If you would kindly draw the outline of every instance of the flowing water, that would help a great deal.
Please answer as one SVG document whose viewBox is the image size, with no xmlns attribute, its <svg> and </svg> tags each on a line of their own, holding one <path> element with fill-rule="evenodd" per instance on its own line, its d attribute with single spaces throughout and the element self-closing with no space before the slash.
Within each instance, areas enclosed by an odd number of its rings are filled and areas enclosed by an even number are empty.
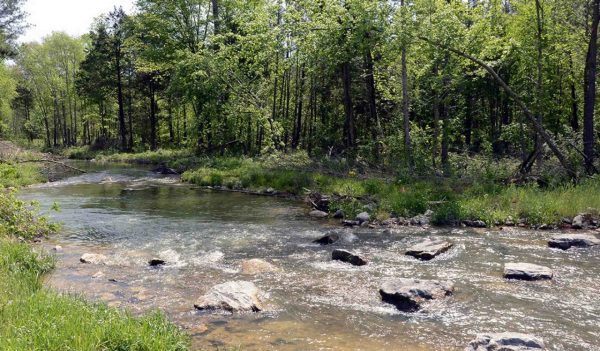
<svg viewBox="0 0 600 351">
<path fill-rule="evenodd" d="M 194 348 L 207 350 L 239 347 L 244 350 L 462 350 L 476 333 L 514 331 L 534 334 L 543 338 L 550 350 L 578 351 L 600 350 L 600 250 L 559 251 L 547 248 L 546 240 L 553 233 L 516 230 L 492 231 L 429 228 L 377 229 L 345 229 L 332 222 L 309 220 L 303 203 L 284 199 L 207 191 L 179 183 L 177 178 L 156 176 L 147 171 L 123 167 L 95 168 L 88 173 L 55 183 L 33 187 L 23 192 L 23 198 L 39 201 L 43 209 L 49 209 L 55 201 L 62 209 L 49 215 L 63 224 L 63 230 L 44 246 L 61 245 L 58 268 L 47 278 L 47 284 L 57 290 L 79 294 L 139 313 L 160 309 L 192 335 Z M 457 286 L 454 296 L 430 305 L 419 313 L 405 314 L 380 301 L 378 289 L 383 281 L 399 277 L 409 277 L 453 280 Z M 193 302 L 214 285 L 233 280 L 250 280 L 265 292 L 268 311 L 254 314 L 210 313 L 195 311 Z M 556 278 L 550 282 L 525 282 L 507 281 L 502 278 L 503 265 L 508 262 L 527 262 L 553 267 Z M 442 237 L 454 243 L 454 248 L 433 261 L 421 262 L 403 255 L 407 247 L 427 236 Z M 331 251 L 335 246 L 361 252 L 369 261 L 368 266 L 356 267 L 331 261 Z M 244 275 L 240 270 L 240 261 L 250 258 L 265 259 L 279 267 L 281 271 L 253 276 Z M 106 254 L 110 261 L 106 267 L 79 263 L 79 257 L 86 252 Z M 318 246 L 310 242 L 332 231 L 344 233 L 344 240 L 331 246 Z M 149 258 L 164 258 L 169 264 L 159 269 L 147 267 Z"/>
</svg>

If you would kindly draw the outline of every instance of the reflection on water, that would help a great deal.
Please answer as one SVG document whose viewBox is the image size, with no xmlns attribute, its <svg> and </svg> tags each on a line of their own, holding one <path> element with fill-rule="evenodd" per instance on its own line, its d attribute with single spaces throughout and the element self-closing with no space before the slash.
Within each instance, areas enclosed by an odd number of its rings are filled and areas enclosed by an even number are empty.
<svg viewBox="0 0 600 351">
<path fill-rule="evenodd" d="M 57 201 L 62 211 L 51 216 L 64 224 L 64 232 L 51 240 L 63 246 L 60 265 L 47 280 L 49 285 L 64 291 L 75 292 L 138 312 L 160 309 L 194 336 L 194 347 L 202 348 L 241 346 L 245 350 L 462 350 L 475 333 L 513 331 L 529 333 L 543 337 L 551 350 L 579 351 L 600 349 L 599 250 L 565 252 L 548 249 L 545 240 L 552 234 L 526 231 L 483 231 L 407 228 L 399 230 L 342 229 L 332 224 L 307 219 L 303 204 L 282 199 L 210 192 L 181 184 L 173 177 L 157 177 L 146 171 L 118 168 L 97 171 L 57 183 L 31 188 L 22 197 L 39 200 L 45 209 Z M 383 281 L 395 277 L 409 277 L 447 279 L 456 282 L 456 293 L 452 298 L 430 305 L 426 310 L 411 315 L 401 313 L 379 300 L 378 288 Z M 232 280 L 251 280 L 268 295 L 268 313 L 238 315 L 198 312 L 193 309 L 194 301 L 213 285 Z M 555 268 L 555 278 L 552 282 L 507 282 L 501 276 L 505 262 L 530 262 Z M 455 244 L 453 249 L 433 261 L 419 262 L 402 254 L 406 248 L 429 235 L 443 237 Z M 330 261 L 331 247 L 342 247 L 357 251 L 369 259 L 369 265 L 356 267 Z M 240 273 L 240 260 L 260 257 L 277 265 L 281 271 L 255 276 Z M 350 234 L 341 244 L 324 248 L 310 242 L 333 230 Z M 83 252 L 103 253 L 109 257 L 109 266 L 82 265 L 77 261 Z M 158 269 L 146 267 L 148 259 L 158 257 L 167 261 L 169 265 Z M 92 278 L 100 270 L 105 277 Z"/>
</svg>

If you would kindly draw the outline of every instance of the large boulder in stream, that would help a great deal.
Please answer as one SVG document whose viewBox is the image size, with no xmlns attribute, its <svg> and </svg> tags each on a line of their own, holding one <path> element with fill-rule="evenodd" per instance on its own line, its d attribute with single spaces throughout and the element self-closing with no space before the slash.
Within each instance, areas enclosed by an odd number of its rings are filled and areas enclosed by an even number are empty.
<svg viewBox="0 0 600 351">
<path fill-rule="evenodd" d="M 82 263 L 89 264 L 102 265 L 106 265 L 108 261 L 108 260 L 107 256 L 100 254 L 88 253 L 84 253 L 80 258 L 80 262 Z"/>
<path fill-rule="evenodd" d="M 254 275 L 264 273 L 275 272 L 279 270 L 276 266 L 264 260 L 260 259 L 249 259 L 241 262 L 241 270 L 243 274 Z"/>
<path fill-rule="evenodd" d="M 443 253 L 448 251 L 449 249 L 453 247 L 453 244 L 439 239 L 433 239 L 429 238 L 424 241 L 413 246 L 407 249 L 405 254 L 416 258 L 422 260 L 430 260 Z"/>
<path fill-rule="evenodd" d="M 465 351 L 523 351 L 546 350 L 543 340 L 535 336 L 518 333 L 488 333 L 478 335 L 474 340 L 470 342 Z"/>
<path fill-rule="evenodd" d="M 350 252 L 346 250 L 337 249 L 332 252 L 332 259 L 334 260 L 338 260 L 344 262 L 349 263 L 355 266 L 362 266 L 367 264 L 367 261 L 361 257 L 356 254 Z"/>
<path fill-rule="evenodd" d="M 563 250 L 567 250 L 573 247 L 586 248 L 588 247 L 600 245 L 600 239 L 593 235 L 589 234 L 565 234 L 561 235 L 558 235 L 551 238 L 548 243 L 548 246 L 552 248 L 558 248 Z"/>
<path fill-rule="evenodd" d="M 254 283 L 245 281 L 233 281 L 213 286 L 204 296 L 200 297 L 194 305 L 197 310 L 223 310 L 231 312 L 258 312 L 263 310 L 259 297 L 260 292 Z"/>
<path fill-rule="evenodd" d="M 454 290 L 454 283 L 447 281 L 421 280 L 415 279 L 408 279 L 402 278 L 385 282 L 379 290 L 383 302 L 389 303 L 395 306 L 398 310 L 406 312 L 415 312 L 421 309 L 423 304 L 431 300 L 441 299 L 452 294 Z"/>
<path fill-rule="evenodd" d="M 553 272 L 550 268 L 538 265 L 526 263 L 506 263 L 504 270 L 504 278 L 508 279 L 525 280 L 530 281 L 545 280 L 549 280 L 553 278 Z"/>
</svg>

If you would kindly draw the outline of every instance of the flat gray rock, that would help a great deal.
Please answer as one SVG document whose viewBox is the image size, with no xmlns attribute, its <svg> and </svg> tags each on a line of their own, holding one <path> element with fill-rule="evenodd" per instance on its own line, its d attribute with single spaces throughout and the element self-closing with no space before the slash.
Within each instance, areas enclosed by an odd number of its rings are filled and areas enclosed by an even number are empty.
<svg viewBox="0 0 600 351">
<path fill-rule="evenodd" d="M 452 248 L 453 244 L 442 240 L 436 239 L 428 239 L 411 247 L 407 249 L 405 254 L 416 258 L 422 260 L 430 260 Z"/>
<path fill-rule="evenodd" d="M 259 297 L 260 292 L 254 283 L 245 281 L 233 281 L 217 285 L 212 288 L 194 304 L 195 308 L 201 310 L 223 310 L 231 312 L 258 312 L 263 310 Z"/>
<path fill-rule="evenodd" d="M 340 235 L 335 233 L 330 233 L 332 234 L 328 234 L 320 238 L 313 241 L 313 243 L 319 244 L 322 245 L 329 245 L 334 243 L 340 240 Z"/>
<path fill-rule="evenodd" d="M 530 335 L 518 333 L 491 333 L 489 334 L 480 334 L 473 340 L 465 350 L 466 351 L 524 351 L 545 350 L 545 346 L 542 339 Z"/>
<path fill-rule="evenodd" d="M 356 216 L 355 220 L 359 222 L 359 224 L 361 224 L 365 222 L 369 222 L 370 221 L 370 217 L 369 213 L 365 212 L 362 212 Z"/>
<path fill-rule="evenodd" d="M 507 279 L 512 279 L 532 281 L 541 280 L 549 280 L 553 278 L 553 272 L 550 268 L 533 264 L 525 263 L 506 263 L 504 270 L 504 277 Z"/>
<path fill-rule="evenodd" d="M 314 218 L 324 218 L 328 217 L 328 213 L 323 211 L 318 210 L 314 210 L 310 212 L 309 215 Z"/>
<path fill-rule="evenodd" d="M 407 312 L 415 312 L 421 309 L 422 305 L 428 301 L 432 300 L 441 299 L 452 294 L 454 290 L 454 283 L 447 281 L 419 280 L 415 279 L 404 279 L 391 280 L 383 284 L 379 291 L 383 301 L 394 305 L 399 310 Z"/>
<path fill-rule="evenodd" d="M 350 252 L 346 250 L 337 249 L 332 252 L 332 259 L 334 260 L 338 260 L 344 262 L 349 263 L 356 266 L 362 266 L 367 264 L 367 261 L 356 254 Z"/>
<path fill-rule="evenodd" d="M 600 239 L 593 235 L 589 234 L 565 234 L 561 235 L 558 235 L 551 238 L 548 243 L 548 246 L 552 248 L 558 248 L 563 250 L 567 250 L 573 247 L 586 248 L 588 247 L 600 245 Z"/>
</svg>

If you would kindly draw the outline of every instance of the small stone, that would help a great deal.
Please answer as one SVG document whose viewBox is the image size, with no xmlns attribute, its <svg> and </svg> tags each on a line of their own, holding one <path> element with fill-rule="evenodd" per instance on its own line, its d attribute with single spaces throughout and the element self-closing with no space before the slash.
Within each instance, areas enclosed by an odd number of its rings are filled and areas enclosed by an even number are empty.
<svg viewBox="0 0 600 351">
<path fill-rule="evenodd" d="M 363 213 L 358 214 L 355 219 L 359 222 L 359 224 L 370 221 L 370 217 L 369 213 L 365 212 L 361 212 Z"/>
<path fill-rule="evenodd" d="M 323 211 L 318 210 L 314 210 L 310 212 L 309 215 L 314 218 L 326 218 L 328 215 L 329 214 Z"/>
<path fill-rule="evenodd" d="M 153 267 L 162 266 L 166 264 L 166 262 L 164 260 L 160 259 L 152 259 L 148 261 L 149 266 Z"/>
<path fill-rule="evenodd" d="M 254 283 L 245 281 L 233 281 L 217 285 L 212 288 L 194 304 L 194 308 L 201 310 L 223 310 L 231 312 L 258 312 L 263 310 L 259 297 L 260 292 Z"/>
<path fill-rule="evenodd" d="M 585 215 L 583 214 L 581 214 L 574 217 L 571 224 L 573 229 L 583 229 L 585 225 Z"/>
<path fill-rule="evenodd" d="M 104 255 L 98 254 L 86 253 L 81 256 L 80 261 L 81 263 L 90 264 L 102 265 L 106 265 L 108 258 Z"/>
<path fill-rule="evenodd" d="M 393 304 L 398 310 L 406 312 L 415 312 L 422 308 L 423 304 L 431 300 L 441 299 L 452 294 L 454 290 L 454 285 L 452 282 L 427 280 L 407 279 L 402 278 L 390 281 L 384 283 L 379 291 L 383 302 Z"/>
<path fill-rule="evenodd" d="M 480 334 L 473 340 L 465 350 L 466 351 L 522 351 L 545 350 L 545 346 L 543 340 L 535 336 L 518 333 L 491 333 L 489 334 Z"/>
<path fill-rule="evenodd" d="M 342 224 L 347 227 L 359 226 L 361 222 L 349 220 L 345 220 L 341 222 L 343 223 Z"/>
<path fill-rule="evenodd" d="M 340 236 L 338 234 L 334 233 L 323 236 L 322 238 L 313 241 L 313 243 L 319 244 L 322 245 L 328 245 L 332 244 L 336 242 L 340 239 Z"/>
<path fill-rule="evenodd" d="M 405 254 L 416 258 L 422 260 L 430 260 L 449 250 L 449 249 L 453 247 L 453 244 L 442 240 L 436 239 L 428 239 L 407 249 Z"/>
<path fill-rule="evenodd" d="M 486 228 L 487 226 L 485 222 L 480 220 L 470 221 L 472 220 L 468 220 L 463 222 L 467 227 L 480 228 Z"/>
<path fill-rule="evenodd" d="M 546 267 L 533 264 L 525 263 L 506 263 L 504 270 L 504 278 L 508 279 L 525 280 L 529 281 L 544 280 L 549 280 L 553 278 L 553 273 L 552 269 Z"/>
<path fill-rule="evenodd" d="M 56 252 L 61 252 L 63 249 L 63 247 L 59 245 L 57 245 L 53 247 L 52 250 Z"/>
<path fill-rule="evenodd" d="M 264 260 L 260 259 L 251 259 L 242 261 L 241 266 L 241 270 L 243 274 L 253 275 L 262 273 L 266 273 L 278 271 L 277 267 L 270 263 Z"/>
<path fill-rule="evenodd" d="M 337 249 L 332 252 L 332 259 L 334 260 L 338 260 L 344 262 L 349 263 L 355 266 L 362 266 L 367 264 L 367 261 L 359 256 L 346 250 Z"/>
<path fill-rule="evenodd" d="M 93 275 L 92 274 L 92 279 L 98 279 L 103 277 L 106 275 L 101 271 L 98 272 Z"/>
<path fill-rule="evenodd" d="M 515 226 L 515 224 L 514 220 L 512 216 L 510 216 L 505 220 L 504 225 L 507 226 Z"/>
<path fill-rule="evenodd" d="M 589 234 L 564 234 L 562 235 L 558 235 L 551 238 L 548 243 L 548 246 L 552 248 L 558 248 L 563 250 L 567 250 L 573 247 L 584 248 L 600 245 L 600 239 L 593 235 Z"/>
<path fill-rule="evenodd" d="M 343 210 L 339 209 L 334 213 L 333 218 L 338 219 L 343 219 L 345 216 L 345 214 Z"/>
</svg>

